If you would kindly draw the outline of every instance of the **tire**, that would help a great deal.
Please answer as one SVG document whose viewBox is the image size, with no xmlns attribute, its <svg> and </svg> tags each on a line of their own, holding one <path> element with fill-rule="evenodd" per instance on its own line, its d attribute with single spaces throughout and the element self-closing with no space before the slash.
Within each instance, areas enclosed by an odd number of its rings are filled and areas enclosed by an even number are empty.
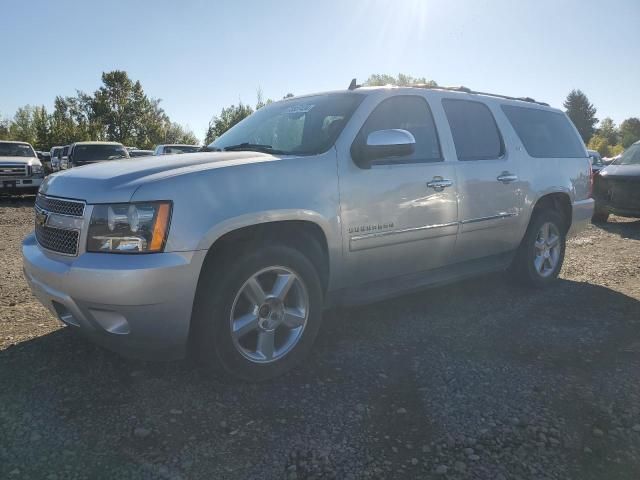
<svg viewBox="0 0 640 480">
<path fill-rule="evenodd" d="M 230 260 L 205 262 L 194 305 L 192 338 L 200 361 L 221 377 L 254 382 L 266 380 L 283 374 L 301 362 L 310 352 L 321 323 L 323 306 L 323 292 L 319 276 L 310 260 L 296 249 L 281 245 L 269 245 L 231 255 L 228 251 L 217 259 L 235 257 Z"/>
<path fill-rule="evenodd" d="M 564 259 L 566 244 L 566 224 L 562 215 L 554 210 L 542 210 L 534 213 L 523 239 L 510 268 L 510 272 L 518 282 L 527 286 L 538 288 L 546 287 L 555 281 L 560 271 Z M 547 239 L 542 242 L 543 228 L 547 229 Z M 552 239 L 557 236 L 556 242 Z"/>
</svg>

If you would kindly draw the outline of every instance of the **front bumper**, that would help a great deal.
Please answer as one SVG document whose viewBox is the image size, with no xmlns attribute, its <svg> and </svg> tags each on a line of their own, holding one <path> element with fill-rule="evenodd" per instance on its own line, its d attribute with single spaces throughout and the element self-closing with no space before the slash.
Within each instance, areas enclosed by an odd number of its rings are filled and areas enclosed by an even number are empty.
<svg viewBox="0 0 640 480">
<path fill-rule="evenodd" d="M 43 177 L 32 177 L 30 178 L 0 178 L 0 193 L 6 193 L 10 194 L 13 193 L 36 192 L 43 181 Z"/>
<path fill-rule="evenodd" d="M 567 235 L 568 236 L 574 236 L 587 228 L 591 221 L 593 214 L 595 201 L 591 198 L 574 202 L 572 206 L 572 223 Z"/>
<path fill-rule="evenodd" d="M 128 357 L 151 359 L 171 359 L 183 357 L 186 351 L 193 302 L 205 251 L 126 255 L 120 254 L 85 253 L 75 257 L 66 257 L 44 251 L 37 243 L 33 233 L 23 240 L 24 274 L 37 299 L 64 323 L 75 328 L 100 345 Z"/>
</svg>

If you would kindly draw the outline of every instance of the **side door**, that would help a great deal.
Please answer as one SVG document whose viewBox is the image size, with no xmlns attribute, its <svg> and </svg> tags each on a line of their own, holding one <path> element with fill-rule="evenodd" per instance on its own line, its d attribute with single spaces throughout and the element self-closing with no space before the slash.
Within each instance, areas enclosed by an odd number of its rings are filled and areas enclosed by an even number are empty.
<svg viewBox="0 0 640 480">
<path fill-rule="evenodd" d="M 385 98 L 370 96 L 363 102 L 348 131 L 344 131 L 337 145 L 345 278 L 348 285 L 356 285 L 428 270 L 450 263 L 458 227 L 457 222 L 456 174 L 454 162 L 445 161 L 431 109 L 425 97 L 420 95 L 387 94 Z M 415 151 L 409 155 L 381 157 L 367 167 L 359 166 L 354 160 L 352 152 L 367 142 L 371 134 L 390 129 L 399 129 L 409 131 L 415 139 Z"/>
<path fill-rule="evenodd" d="M 514 148 L 508 148 L 489 105 L 481 101 L 446 98 L 442 98 L 442 107 L 449 126 L 458 161 L 457 166 L 460 227 L 454 255 L 457 262 L 490 256 L 512 251 L 517 247 L 521 232 L 520 221 L 523 199 L 521 193 L 517 153 Z"/>
</svg>

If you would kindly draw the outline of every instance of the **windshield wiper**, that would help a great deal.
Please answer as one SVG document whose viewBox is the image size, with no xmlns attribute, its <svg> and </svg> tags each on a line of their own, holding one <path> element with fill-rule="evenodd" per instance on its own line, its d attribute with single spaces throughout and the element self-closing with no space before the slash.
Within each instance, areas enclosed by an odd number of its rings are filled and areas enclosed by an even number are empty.
<svg viewBox="0 0 640 480">
<path fill-rule="evenodd" d="M 240 143 L 240 144 L 228 146 L 223 148 L 224 151 L 256 151 L 265 153 L 278 154 L 284 154 L 285 152 L 280 150 L 274 149 L 271 145 L 257 144 L 246 142 Z"/>
</svg>

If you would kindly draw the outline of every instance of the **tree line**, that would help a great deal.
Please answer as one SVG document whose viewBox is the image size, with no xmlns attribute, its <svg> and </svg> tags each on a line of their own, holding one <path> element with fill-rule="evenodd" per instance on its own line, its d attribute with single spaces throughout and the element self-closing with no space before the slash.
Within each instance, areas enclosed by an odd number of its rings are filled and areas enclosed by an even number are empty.
<svg viewBox="0 0 640 480">
<path fill-rule="evenodd" d="M 46 150 L 55 145 L 64 145 L 81 140 L 109 140 L 140 148 L 149 148 L 162 143 L 178 143 L 197 144 L 198 140 L 192 132 L 172 121 L 160 106 L 161 100 L 152 98 L 146 95 L 139 81 L 132 81 L 126 72 L 117 70 L 102 74 L 102 84 L 92 95 L 79 91 L 72 97 L 56 96 L 53 113 L 48 113 L 44 106 L 25 106 L 18 109 L 11 120 L 0 120 L 0 138 L 27 141 L 39 150 Z M 581 90 L 571 90 L 564 103 L 565 111 L 572 120 L 586 145 L 606 157 L 617 155 L 633 143 L 640 140 L 640 119 L 636 117 L 627 118 L 618 126 L 608 117 L 599 122 L 596 116 L 597 110 Z M 255 107 L 241 102 L 224 108 L 210 120 L 206 133 L 204 144 L 208 144 L 258 109 L 271 103 L 271 99 L 264 100 L 262 91 L 258 89 Z M 385 85 L 408 86 L 418 84 L 437 86 L 435 81 L 400 73 L 396 76 L 385 74 L 373 74 L 362 84 L 366 86 L 381 86 Z M 284 98 L 292 97 L 293 93 L 288 93 Z"/>
<path fill-rule="evenodd" d="M 640 139 L 640 118 L 636 117 L 626 118 L 618 127 L 611 118 L 607 117 L 599 122 L 596 116 L 597 110 L 581 90 L 572 90 L 568 95 L 564 103 L 567 115 L 570 117 L 588 148 L 599 152 L 601 156 L 606 157 L 616 156 Z"/>
<path fill-rule="evenodd" d="M 140 148 L 152 148 L 155 144 L 168 143 L 181 143 L 196 144 L 198 140 L 192 132 L 171 120 L 160 106 L 161 100 L 146 95 L 139 81 L 133 81 L 125 71 L 116 70 L 102 74 L 102 84 L 92 95 L 78 90 L 75 96 L 59 96 L 55 98 L 53 112 L 49 113 L 45 107 L 27 105 L 18 109 L 12 119 L 0 120 L 0 139 L 18 140 L 31 143 L 36 149 L 48 151 L 52 146 L 69 144 L 78 141 L 116 141 L 128 146 L 134 146 Z"/>
</svg>

